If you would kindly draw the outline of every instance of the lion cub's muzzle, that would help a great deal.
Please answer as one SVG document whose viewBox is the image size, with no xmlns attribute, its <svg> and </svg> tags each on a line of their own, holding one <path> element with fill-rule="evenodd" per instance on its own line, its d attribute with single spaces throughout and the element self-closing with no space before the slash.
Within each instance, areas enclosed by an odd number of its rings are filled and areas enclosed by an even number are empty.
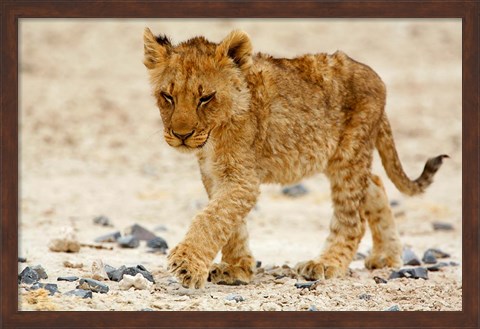
<svg viewBox="0 0 480 329">
<path fill-rule="evenodd" d="M 184 132 L 180 133 L 173 130 L 168 130 L 170 131 L 165 131 L 164 136 L 165 139 L 170 146 L 178 148 L 189 148 L 194 149 L 203 147 L 207 141 L 209 136 L 209 132 L 198 132 L 195 130 L 185 133 Z"/>
</svg>

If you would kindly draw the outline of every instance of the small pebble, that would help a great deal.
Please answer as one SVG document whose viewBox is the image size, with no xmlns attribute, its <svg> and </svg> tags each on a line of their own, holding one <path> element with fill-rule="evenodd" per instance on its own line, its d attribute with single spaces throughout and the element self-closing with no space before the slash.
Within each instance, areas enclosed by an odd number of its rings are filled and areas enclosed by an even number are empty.
<svg viewBox="0 0 480 329">
<path fill-rule="evenodd" d="M 155 283 L 155 282 L 152 275 L 145 267 L 141 265 L 137 265 L 136 267 L 127 267 L 123 265 L 121 267 L 115 270 L 111 270 L 107 271 L 107 274 L 110 280 L 114 281 L 118 281 L 122 280 L 123 276 L 126 274 L 131 276 L 135 276 L 138 272 L 139 273 L 143 276 L 149 281 L 153 283 Z"/>
<path fill-rule="evenodd" d="M 403 264 L 406 265 L 416 266 L 421 265 L 421 263 L 418 257 L 411 249 L 407 248 L 406 247 L 403 251 L 402 260 L 403 258 Z"/>
<path fill-rule="evenodd" d="M 432 248 L 431 248 L 426 251 L 432 254 L 437 258 L 446 258 L 450 257 L 450 254 L 444 252 L 438 249 Z"/>
<path fill-rule="evenodd" d="M 92 291 L 88 290 L 80 289 L 74 289 L 76 290 L 72 290 L 65 293 L 65 295 L 72 296 L 77 296 L 83 298 L 92 298 L 93 296 Z"/>
<path fill-rule="evenodd" d="M 310 289 L 317 281 L 309 281 L 307 282 L 299 282 L 295 283 L 295 287 L 300 289 L 304 289 L 306 288 Z"/>
<path fill-rule="evenodd" d="M 132 235 L 126 235 L 128 236 L 120 237 L 117 241 L 117 242 L 121 247 L 126 248 L 136 248 L 138 247 L 140 243 L 139 239 L 135 237 Z"/>
<path fill-rule="evenodd" d="M 111 233 L 107 234 L 106 234 L 96 238 L 95 239 L 94 241 L 98 243 L 105 242 L 116 242 L 121 236 L 121 235 L 119 231 Z"/>
<path fill-rule="evenodd" d="M 63 277 L 59 277 L 58 276 L 57 281 L 64 281 L 73 282 L 78 280 L 80 278 L 76 276 L 61 276 Z"/>
<path fill-rule="evenodd" d="M 236 294 L 230 294 L 225 297 L 226 300 L 233 300 L 238 303 L 238 302 L 242 302 L 246 300 L 243 297 L 243 296 Z"/>
<path fill-rule="evenodd" d="M 355 261 L 360 260 L 364 260 L 366 257 L 366 255 L 360 252 L 357 252 L 355 255 L 353 260 Z"/>
<path fill-rule="evenodd" d="M 417 279 L 421 278 L 427 280 L 428 278 L 428 270 L 424 267 L 416 267 L 412 268 L 407 268 L 401 269 L 398 271 L 393 271 L 390 275 L 389 279 L 404 278 L 402 277 L 409 278 Z"/>
<path fill-rule="evenodd" d="M 48 279 L 48 276 L 44 268 L 40 265 L 35 265 L 37 266 L 33 266 L 30 268 L 36 272 L 37 272 L 39 279 Z"/>
<path fill-rule="evenodd" d="M 131 235 L 138 239 L 139 240 L 143 240 L 147 241 L 156 238 L 156 235 L 150 231 L 143 227 L 137 224 L 135 224 L 125 230 L 127 235 Z"/>
<path fill-rule="evenodd" d="M 109 280 L 109 278 L 105 270 L 105 267 L 102 260 L 101 259 L 97 259 L 92 262 L 91 270 L 92 272 L 92 278 L 95 280 L 101 280 L 99 281 L 105 280 Z"/>
<path fill-rule="evenodd" d="M 429 250 L 427 250 L 424 254 L 422 258 L 422 261 L 427 264 L 435 264 L 437 262 L 437 258 L 435 257 L 434 253 L 433 253 Z"/>
<path fill-rule="evenodd" d="M 260 261 L 256 261 L 256 268 L 260 268 L 262 264 L 262 262 Z"/>
<path fill-rule="evenodd" d="M 101 282 L 100 282 L 96 280 L 86 278 L 82 278 L 81 280 L 80 278 L 79 285 L 75 288 L 79 289 L 92 290 L 90 291 L 102 293 L 106 293 L 109 291 L 109 287 Z"/>
<path fill-rule="evenodd" d="M 149 289 L 153 286 L 153 283 L 147 280 L 141 273 L 137 273 L 135 276 L 127 275 L 129 274 L 124 274 L 122 279 L 119 283 L 119 288 L 122 290 L 127 290 L 133 287 L 136 289 L 142 290 Z"/>
<path fill-rule="evenodd" d="M 364 293 L 363 293 L 359 295 L 358 298 L 364 300 L 370 300 L 372 296 L 368 294 Z"/>
<path fill-rule="evenodd" d="M 36 282 L 40 279 L 38 273 L 31 268 L 30 267 L 26 267 L 18 276 L 18 283 L 21 283 L 32 284 Z"/>
<path fill-rule="evenodd" d="M 112 227 L 113 225 L 108 217 L 101 215 L 102 216 L 98 216 L 94 218 L 93 219 L 93 223 L 99 225 L 103 226 Z"/>
<path fill-rule="evenodd" d="M 449 266 L 449 264 L 444 262 L 440 262 L 436 264 L 428 267 L 427 268 L 428 271 L 439 271 L 440 269 L 441 268 Z"/>
<path fill-rule="evenodd" d="M 395 207 L 400 205 L 400 202 L 397 200 L 391 200 L 390 202 L 390 206 L 393 207 Z"/>
<path fill-rule="evenodd" d="M 436 231 L 450 231 L 454 230 L 454 228 L 452 224 L 443 222 L 433 222 L 433 229 Z"/>
<path fill-rule="evenodd" d="M 125 269 L 126 271 L 126 266 L 123 265 L 117 269 L 114 268 L 108 265 L 108 269 L 107 266 L 107 264 L 105 269 L 108 276 L 111 281 L 117 281 L 117 282 L 121 280 L 123 276 Z"/>
<path fill-rule="evenodd" d="M 373 278 L 376 283 L 379 284 L 384 284 L 388 283 L 388 281 L 378 276 L 374 276 Z"/>
<path fill-rule="evenodd" d="M 400 309 L 398 305 L 394 305 L 385 310 L 386 311 L 400 311 Z"/>
<path fill-rule="evenodd" d="M 49 242 L 48 246 L 51 251 L 58 252 L 74 252 L 74 253 L 79 251 L 81 246 L 72 228 L 71 227 L 67 227 L 63 229 L 61 235 L 63 236 L 60 238 L 53 239 Z"/>
<path fill-rule="evenodd" d="M 147 247 L 148 247 L 160 252 L 165 253 L 168 248 L 168 244 L 167 243 L 163 238 L 159 237 L 156 237 L 152 239 L 147 241 Z"/>
<path fill-rule="evenodd" d="M 18 262 L 23 263 L 27 262 L 27 259 L 23 257 L 18 257 Z"/>
<path fill-rule="evenodd" d="M 308 193 L 308 190 L 301 184 L 295 184 L 297 185 L 288 186 L 282 189 L 282 193 L 290 197 L 299 197 L 304 195 Z"/>
<path fill-rule="evenodd" d="M 315 305 L 311 305 L 308 310 L 309 311 L 318 311 L 318 310 Z"/>
<path fill-rule="evenodd" d="M 42 283 L 36 282 L 28 289 L 31 290 L 36 290 L 42 288 L 48 291 L 49 291 L 49 295 L 53 295 L 57 292 L 59 292 L 57 284 L 47 283 Z"/>
</svg>

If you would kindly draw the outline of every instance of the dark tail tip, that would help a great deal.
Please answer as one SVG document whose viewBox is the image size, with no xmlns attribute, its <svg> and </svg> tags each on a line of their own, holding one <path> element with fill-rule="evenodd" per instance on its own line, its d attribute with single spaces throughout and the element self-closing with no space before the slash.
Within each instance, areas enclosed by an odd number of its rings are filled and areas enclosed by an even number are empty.
<svg viewBox="0 0 480 329">
<path fill-rule="evenodd" d="M 443 163 L 443 159 L 447 158 L 451 158 L 447 155 L 445 154 L 435 157 L 428 160 L 425 166 L 424 171 L 429 172 L 432 174 L 436 172 L 440 167 Z"/>
</svg>

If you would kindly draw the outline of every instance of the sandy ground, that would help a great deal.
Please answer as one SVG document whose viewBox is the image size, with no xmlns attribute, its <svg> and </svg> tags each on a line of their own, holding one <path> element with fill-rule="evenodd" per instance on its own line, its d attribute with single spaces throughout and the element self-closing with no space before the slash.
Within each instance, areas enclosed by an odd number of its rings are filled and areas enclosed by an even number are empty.
<svg viewBox="0 0 480 329">
<path fill-rule="evenodd" d="M 146 70 L 142 64 L 143 48 L 142 39 L 143 27 L 148 26 L 156 33 L 167 33 L 176 43 L 199 33 L 217 42 L 235 27 L 249 32 L 256 50 L 290 58 L 303 53 L 344 51 L 352 57 L 373 67 L 385 81 L 388 89 L 387 109 L 405 170 L 413 177 L 419 174 L 427 157 L 445 153 L 451 156 L 439 173 L 433 186 L 421 197 L 408 198 L 400 194 L 387 179 L 377 156 L 373 170 L 383 177 L 390 198 L 399 204 L 394 209 L 402 241 L 421 257 L 427 248 L 438 248 L 451 254 L 449 261 L 462 262 L 461 171 L 461 20 L 75 20 L 26 20 L 20 21 L 20 55 L 21 183 L 19 229 L 20 235 L 19 256 L 28 258 L 26 263 L 19 263 L 19 272 L 27 266 L 42 264 L 49 276 L 43 283 L 57 283 L 61 293 L 50 297 L 26 290 L 28 285 L 20 285 L 19 309 L 24 310 L 302 310 L 385 310 L 396 305 L 401 310 L 462 310 L 462 266 L 444 268 L 438 272 L 429 272 L 429 280 L 396 279 L 384 284 L 375 283 L 373 276 L 388 277 L 391 269 L 367 271 L 360 260 L 351 263 L 351 274 L 345 278 L 320 282 L 311 289 L 299 289 L 294 286 L 297 280 L 289 269 L 298 262 L 315 257 L 321 250 L 332 214 L 328 182 L 321 174 L 302 182 L 310 192 L 303 197 L 291 198 L 282 194 L 280 185 L 263 186 L 260 200 L 248 219 L 252 250 L 262 265 L 251 284 L 244 286 L 226 286 L 207 284 L 205 289 L 195 291 L 182 288 L 166 271 L 166 255 L 149 253 L 144 241 L 137 249 L 121 249 L 115 243 L 103 245 L 112 250 L 82 247 L 78 253 L 55 253 L 48 249 L 49 240 L 59 237 L 65 227 L 73 229 L 81 243 L 92 244 L 96 237 L 139 223 L 164 238 L 171 248 L 181 240 L 192 217 L 207 201 L 194 157 L 174 152 L 163 140 L 161 122 L 150 91 Z M 64 296 L 78 283 L 56 282 L 58 276 L 74 275 L 83 278 L 91 276 L 91 263 L 97 259 L 115 267 L 141 264 L 153 273 L 156 283 L 151 290 L 120 290 L 118 282 L 104 281 L 111 288 L 107 294 L 94 293 L 91 299 Z M 97 215 L 109 216 L 115 227 L 101 227 L 91 221 Z M 436 221 L 451 223 L 453 231 L 434 231 L 431 224 Z M 366 254 L 372 245 L 368 231 L 358 250 Z M 84 265 L 80 268 L 64 267 L 65 260 Z M 239 294 L 244 301 L 228 300 Z"/>
</svg>

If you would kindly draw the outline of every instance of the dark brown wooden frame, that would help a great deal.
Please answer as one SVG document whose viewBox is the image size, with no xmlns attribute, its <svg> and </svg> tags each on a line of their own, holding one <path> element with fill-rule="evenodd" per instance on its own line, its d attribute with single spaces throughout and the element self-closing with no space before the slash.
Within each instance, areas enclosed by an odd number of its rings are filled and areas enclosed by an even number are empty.
<svg viewBox="0 0 480 329">
<path fill-rule="evenodd" d="M 479 200 L 479 51 L 479 31 L 480 5 L 478 1 L 405 0 L 397 1 L 268 1 L 129 1 L 71 1 L 61 0 L 39 1 L 2 0 L 1 11 L 1 118 L 1 175 L 0 179 L 1 219 L 0 224 L 1 238 L 1 275 L 0 288 L 1 326 L 7 328 L 46 327 L 50 328 L 79 327 L 135 327 L 142 328 L 165 327 L 361 327 L 470 328 L 479 327 Z M 217 17 L 238 18 L 242 17 L 261 18 L 271 17 L 318 18 L 461 18 L 463 22 L 463 187 L 463 310 L 458 312 L 217 312 L 144 312 L 140 314 L 129 312 L 22 312 L 17 310 L 18 300 L 17 272 L 18 234 L 18 80 L 18 18 L 45 18 L 102 18 L 193 17 L 200 18 Z"/>
</svg>

